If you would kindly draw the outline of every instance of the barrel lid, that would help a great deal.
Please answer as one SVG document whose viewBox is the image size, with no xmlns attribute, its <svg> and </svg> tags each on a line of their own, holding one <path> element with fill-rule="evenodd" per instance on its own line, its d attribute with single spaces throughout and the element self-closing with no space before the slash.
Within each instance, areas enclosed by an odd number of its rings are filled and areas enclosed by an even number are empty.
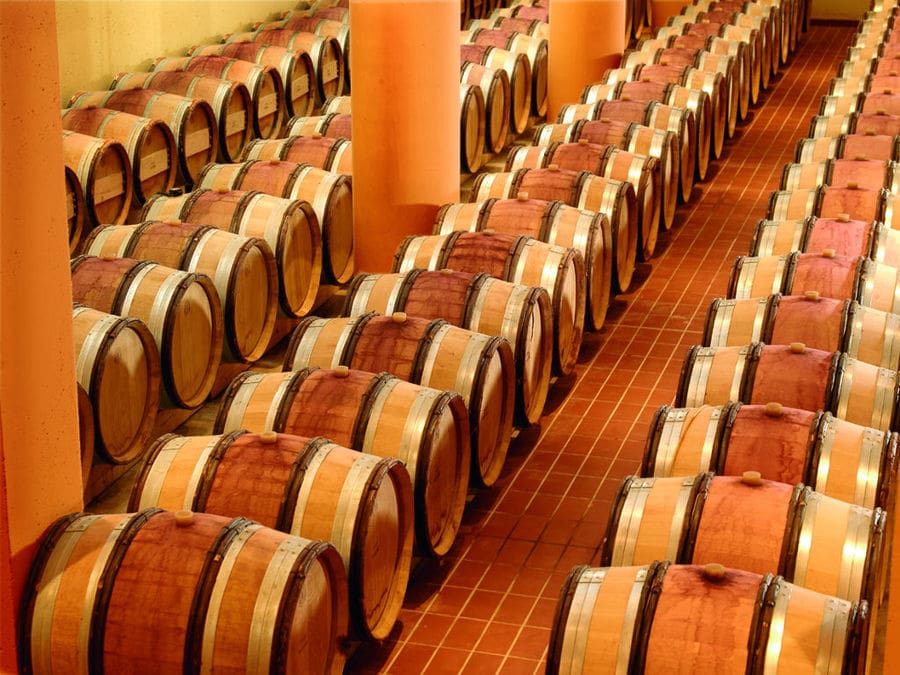
<svg viewBox="0 0 900 675">
<path fill-rule="evenodd" d="M 741 482 L 746 485 L 751 486 L 758 486 L 762 484 L 761 472 L 753 470 L 743 471 L 741 478 Z"/>
</svg>

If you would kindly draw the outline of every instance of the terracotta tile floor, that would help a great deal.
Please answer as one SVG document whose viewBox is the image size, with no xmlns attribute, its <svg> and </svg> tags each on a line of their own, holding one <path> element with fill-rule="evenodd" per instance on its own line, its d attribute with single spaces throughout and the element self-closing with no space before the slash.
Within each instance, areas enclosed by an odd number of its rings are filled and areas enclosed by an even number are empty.
<svg viewBox="0 0 900 675">
<path fill-rule="evenodd" d="M 796 141 L 806 135 L 808 125 L 856 29 L 849 26 L 813 25 L 785 70 L 776 78 L 749 122 L 742 124 L 721 160 L 714 162 L 708 180 L 696 187 L 691 204 L 680 207 L 675 229 L 662 235 L 656 257 L 641 266 L 632 289 L 615 300 L 603 330 L 587 336 L 575 375 L 556 382 L 539 426 L 525 431 L 513 443 L 503 475 L 494 487 L 474 495 L 467 508 L 461 533 L 450 553 L 440 562 L 426 561 L 415 569 L 401 617 L 391 636 L 382 645 L 364 645 L 350 658 L 349 673 L 543 673 L 557 595 L 568 572 L 576 564 L 595 564 L 611 503 L 622 477 L 638 471 L 650 420 L 657 408 L 674 400 L 681 364 L 688 346 L 699 342 L 709 301 L 724 295 L 733 258 L 747 253 L 753 226 L 764 214 L 769 193 L 778 187 L 782 166 L 792 160 Z"/>
</svg>

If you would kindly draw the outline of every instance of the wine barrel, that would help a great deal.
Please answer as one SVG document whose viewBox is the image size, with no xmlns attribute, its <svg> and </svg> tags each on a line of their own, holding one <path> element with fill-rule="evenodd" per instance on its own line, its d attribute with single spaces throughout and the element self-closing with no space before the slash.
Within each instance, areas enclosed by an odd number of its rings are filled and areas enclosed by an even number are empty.
<svg viewBox="0 0 900 675">
<path fill-rule="evenodd" d="M 307 52 L 310 56 L 315 70 L 317 101 L 322 102 L 331 96 L 338 95 L 343 91 L 346 72 L 346 62 L 338 40 L 332 37 L 319 36 L 309 32 L 278 29 L 262 29 L 254 32 L 234 34 L 228 37 L 226 43 L 254 42 L 259 44 L 279 46 L 298 52 Z"/>
<path fill-rule="evenodd" d="M 625 477 L 615 498 L 600 557 L 600 565 L 639 565 L 663 558 L 682 564 L 703 564 L 718 561 L 727 566 L 760 574 L 777 573 L 807 589 L 853 601 L 864 599 L 874 602 L 880 589 L 886 515 L 880 508 L 870 509 L 822 495 L 802 484 L 792 485 L 760 478 L 759 472 L 747 471 L 741 476 L 717 476 L 707 473 L 693 477 L 653 478 Z"/>
<path fill-rule="evenodd" d="M 320 135 L 332 138 L 345 138 L 350 139 L 352 134 L 352 122 L 350 113 L 329 113 L 318 115 L 293 117 L 286 123 L 285 136 L 315 137 Z"/>
<path fill-rule="evenodd" d="M 524 54 L 528 60 L 532 74 L 530 98 L 531 106 L 531 113 L 540 117 L 544 117 L 547 109 L 548 91 L 548 43 L 546 38 L 526 34 L 511 28 L 496 27 L 491 29 L 477 28 L 469 31 L 468 35 L 464 36 L 469 42 L 480 45 L 488 45 L 514 53 Z"/>
<path fill-rule="evenodd" d="M 88 393 L 92 411 L 90 424 L 93 430 L 97 455 L 104 461 L 115 464 L 127 464 L 142 454 L 150 439 L 156 419 L 160 387 L 160 363 L 159 350 L 149 330 L 140 320 L 132 317 L 119 317 L 75 304 L 72 315 L 77 383 Z"/>
<path fill-rule="evenodd" d="M 191 185 L 200 169 L 216 157 L 218 150 L 218 124 L 212 106 L 206 101 L 160 91 L 140 89 L 110 91 L 76 92 L 67 103 L 68 108 L 98 107 L 118 110 L 138 116 L 161 120 L 168 124 L 174 135 L 177 149 L 179 173 L 184 182 Z"/>
<path fill-rule="evenodd" d="M 138 513 L 97 515 L 79 513 L 60 518 L 46 532 L 30 569 L 17 630 L 21 672 L 174 672 L 202 670 L 336 674 L 343 671 L 348 613 L 347 578 L 339 553 L 328 543 L 289 536 L 245 519 L 148 509 Z"/>
<path fill-rule="evenodd" d="M 814 163 L 791 163 L 784 165 L 780 189 L 785 191 L 813 188 L 820 185 L 843 187 L 857 186 L 869 190 L 878 190 L 882 188 L 895 192 L 900 190 L 900 176 L 897 171 L 896 163 L 890 160 L 867 160 L 855 159 L 832 159 Z"/>
<path fill-rule="evenodd" d="M 183 508 L 232 517 L 240 513 L 264 525 L 296 536 L 333 542 L 342 558 L 348 574 L 351 620 L 360 637 L 382 639 L 391 631 L 399 613 L 408 580 L 411 559 L 413 504 L 409 475 L 398 458 L 382 458 L 356 452 L 320 437 L 312 438 L 269 432 L 256 434 L 242 430 L 223 435 L 186 437 L 168 434 L 158 439 L 150 449 L 132 489 L 129 507 L 132 511 L 156 506 L 176 510 Z"/>
<path fill-rule="evenodd" d="M 64 129 L 84 134 L 117 141 L 123 145 L 130 160 L 133 179 L 133 197 L 138 204 L 142 204 L 148 197 L 158 192 L 167 192 L 174 184 L 177 166 L 177 152 L 173 133 L 165 122 L 105 108 L 69 108 L 62 111 L 62 124 Z"/>
<path fill-rule="evenodd" d="M 515 396 L 513 359 L 510 345 L 505 339 L 476 333 L 452 326 L 447 321 L 412 318 L 399 313 L 389 317 L 379 317 L 373 313 L 350 319 L 324 319 L 309 317 L 300 322 L 293 334 L 285 356 L 285 370 L 296 370 L 311 366 L 330 368 L 340 365 L 373 372 L 385 371 L 415 384 L 460 392 L 468 406 L 472 454 L 472 472 L 474 481 L 488 487 L 496 481 L 503 466 L 511 434 Z"/>
<path fill-rule="evenodd" d="M 282 199 L 254 191 L 196 190 L 190 193 L 175 197 L 159 196 L 148 201 L 140 215 L 141 220 L 173 220 L 212 225 L 218 228 L 248 237 L 258 236 L 267 242 L 275 255 L 279 278 L 279 300 L 281 313 L 289 317 L 303 316 L 312 308 L 318 291 L 322 265 L 322 248 L 319 224 L 311 205 L 306 201 Z"/>
<path fill-rule="evenodd" d="M 509 77 L 503 69 L 494 69 L 475 63 L 466 62 L 461 65 L 460 76 L 461 85 L 477 86 L 481 91 L 485 104 L 485 145 L 490 152 L 500 152 L 508 143 L 511 100 Z"/>
<path fill-rule="evenodd" d="M 659 163 L 655 158 L 627 152 L 613 145 L 588 143 L 587 139 L 581 139 L 576 143 L 565 143 L 555 142 L 545 147 L 537 146 L 514 146 L 508 153 L 505 171 L 509 172 L 524 168 L 546 168 L 553 164 L 564 170 L 587 171 L 603 177 L 630 183 L 636 192 L 638 231 L 638 254 L 641 260 L 648 261 L 654 254 L 660 224 L 661 204 L 661 185 L 659 171 Z"/>
<path fill-rule="evenodd" d="M 873 238 L 884 242 L 878 248 L 883 250 L 882 259 L 890 253 L 893 259 L 897 258 L 893 251 L 900 250 L 900 241 L 894 242 L 877 223 L 851 219 L 847 213 L 838 218 L 818 218 L 814 216 L 803 219 L 777 221 L 771 220 L 760 220 L 756 226 L 751 240 L 750 255 L 755 257 L 787 254 L 795 251 L 807 253 L 821 253 L 829 249 L 840 255 L 860 257 L 871 255 Z"/>
<path fill-rule="evenodd" d="M 835 254 L 833 249 L 826 249 L 821 253 L 793 253 L 761 257 L 741 256 L 735 260 L 728 286 L 728 297 L 740 299 L 765 296 L 774 293 L 800 295 L 813 290 L 823 297 L 842 299 L 860 298 L 860 285 L 865 278 L 865 270 L 870 268 L 864 258 Z M 863 303 L 888 311 L 883 305 L 885 299 L 879 294 L 875 303 Z"/>
<path fill-rule="evenodd" d="M 253 109 L 249 91 L 245 85 L 218 78 L 184 72 L 158 72 L 156 73 L 121 73 L 112 82 L 110 88 L 118 90 L 129 89 L 140 89 L 159 90 L 203 100 L 212 106 L 218 123 L 219 139 L 218 150 L 221 161 L 232 161 L 239 156 L 243 148 L 252 136 Z"/>
<path fill-rule="evenodd" d="M 68 230 L 69 252 L 71 256 L 78 249 L 84 232 L 86 216 L 86 204 L 81 184 L 75 171 L 68 166 L 64 166 L 65 180 L 66 204 Z"/>
<path fill-rule="evenodd" d="M 152 72 L 182 71 L 219 78 L 245 85 L 249 92 L 252 105 L 252 121 L 254 135 L 265 139 L 274 137 L 279 134 L 284 119 L 285 101 L 284 85 L 278 70 L 270 66 L 261 65 L 255 62 L 219 55 L 198 55 L 182 57 L 159 57 L 151 67 Z"/>
<path fill-rule="evenodd" d="M 511 131 L 516 134 L 522 134 L 528 125 L 532 104 L 532 68 L 526 55 L 487 45 L 473 44 L 461 44 L 460 49 L 460 57 L 461 67 L 465 68 L 467 64 L 479 64 L 493 70 L 504 70 L 509 80 L 510 106 L 508 112 Z"/>
<path fill-rule="evenodd" d="M 288 18 L 280 22 L 275 22 L 261 25 L 258 30 L 286 30 L 306 32 L 324 38 L 332 38 L 336 40 L 344 61 L 344 78 L 342 91 L 350 91 L 350 49 L 349 14 L 346 14 L 347 20 L 318 16 Z"/>
<path fill-rule="evenodd" d="M 554 358 L 554 367 L 558 373 L 567 374 L 574 368 L 582 340 L 585 311 L 583 262 L 578 252 L 564 247 L 545 244 L 529 237 L 505 234 L 456 232 L 445 236 L 409 237 L 400 244 L 394 260 L 394 272 L 406 272 L 415 268 L 434 269 L 450 269 L 477 274 L 483 271 L 497 278 L 514 283 L 545 288 L 550 295 L 553 309 L 554 341 L 560 347 Z"/>
<path fill-rule="evenodd" d="M 155 263 L 124 258 L 107 258 L 80 256 L 71 261 L 73 300 L 103 312 L 142 319 L 151 332 L 159 350 L 164 404 L 185 408 L 199 406 L 211 392 L 222 356 L 223 330 L 222 310 L 213 282 L 205 275 L 179 271 Z"/>
<path fill-rule="evenodd" d="M 787 406 L 810 410 L 828 410 L 841 419 L 882 430 L 893 430 L 897 424 L 897 371 L 878 367 L 849 357 L 844 353 L 811 349 L 799 342 L 789 345 L 763 345 L 759 343 L 741 347 L 708 348 L 695 346 L 690 349 L 683 364 L 675 406 L 683 407 L 723 404 L 732 401 L 756 404 L 778 401 Z"/>
<path fill-rule="evenodd" d="M 685 476 L 713 470 L 717 475 L 740 476 L 746 471 L 758 471 L 763 478 L 788 484 L 803 483 L 829 497 L 868 508 L 890 509 L 896 476 L 897 435 L 835 418 L 831 413 L 788 408 L 775 401 L 763 406 L 737 403 L 689 408 L 659 407 L 651 423 L 641 470 L 642 475 L 650 477 Z"/>
<path fill-rule="evenodd" d="M 358 275 L 348 287 L 342 314 L 346 317 L 356 317 L 371 311 L 390 316 L 396 312 L 427 319 L 443 319 L 454 325 L 475 332 L 503 337 L 511 344 L 515 364 L 517 420 L 524 425 L 536 424 L 540 420 L 549 390 L 552 362 L 553 338 L 550 296 L 544 288 L 506 282 L 483 273 L 462 272 L 445 269 L 438 271 L 414 269 L 403 273 Z"/>
<path fill-rule="evenodd" d="M 131 166 L 125 147 L 117 141 L 100 138 L 72 131 L 62 130 L 62 141 L 64 164 L 74 172 L 80 182 L 91 228 L 101 224 L 120 224 L 124 222 L 131 204 L 133 189 Z"/>
<path fill-rule="evenodd" d="M 353 224 L 352 183 L 350 177 L 316 168 L 308 164 L 274 160 L 265 161 L 249 160 L 236 164 L 209 164 L 198 177 L 198 189 L 258 191 L 286 199 L 307 201 L 312 207 L 320 226 L 323 251 L 323 280 L 329 283 L 342 284 L 348 282 L 353 273 L 353 247 L 354 243 Z"/>
<path fill-rule="evenodd" d="M 311 114 L 315 103 L 315 72 L 310 54 L 305 51 L 297 51 L 274 45 L 268 45 L 251 42 L 234 42 L 230 43 L 193 47 L 188 52 L 192 55 L 219 55 L 253 62 L 263 66 L 267 66 L 278 69 L 284 88 L 286 113 L 288 117 Z"/>
<path fill-rule="evenodd" d="M 869 603 L 845 601 L 789 583 L 779 576 L 761 575 L 737 569 L 726 569 L 719 565 L 673 565 L 654 561 L 648 566 L 594 568 L 576 566 L 563 583 L 554 617 L 547 660 L 547 673 L 666 672 L 809 672 L 822 671 L 861 675 L 866 671 L 866 642 L 869 629 Z"/>
<path fill-rule="evenodd" d="M 679 159 L 675 147 L 676 140 L 673 133 L 656 130 L 634 123 L 619 122 L 605 119 L 601 120 L 579 120 L 571 124 L 558 124 L 542 125 L 537 128 L 532 142 L 535 145 L 548 146 L 556 142 L 567 143 L 585 141 L 592 144 L 605 145 L 613 145 L 634 154 L 654 158 L 659 162 L 661 223 L 664 229 L 669 229 L 673 225 L 678 196 Z"/>
<path fill-rule="evenodd" d="M 480 88 L 474 85 L 461 84 L 459 90 L 461 154 L 462 170 L 473 173 L 479 170 L 484 163 L 484 153 L 486 126 L 486 113 L 485 100 Z"/>
<path fill-rule="evenodd" d="M 900 369 L 900 333 L 900 316 L 863 306 L 855 301 L 821 297 L 816 291 L 807 291 L 801 296 L 782 296 L 778 294 L 761 298 L 741 300 L 714 299 L 709 308 L 702 344 L 711 347 L 739 346 L 755 342 L 784 345 L 798 340 L 813 348 L 828 351 L 846 351 L 850 357 L 884 368 Z"/>
<path fill-rule="evenodd" d="M 82 489 L 86 491 L 95 455 L 95 422 L 92 403 L 88 394 L 84 387 L 76 381 L 76 408 L 78 423 L 82 484 Z"/>
<path fill-rule="evenodd" d="M 214 283 L 221 306 L 224 324 L 224 345 L 223 360 L 248 362 L 258 360 L 266 350 L 273 334 L 278 304 L 277 270 L 273 253 L 266 242 L 260 238 L 235 235 L 212 227 L 176 222 L 146 221 L 138 225 L 116 226 L 95 229 L 84 244 L 84 253 L 97 256 L 121 257 L 152 261 L 174 269 L 207 275 Z"/>
<path fill-rule="evenodd" d="M 352 142 L 348 139 L 342 138 L 336 139 L 324 137 L 302 137 L 296 136 L 283 139 L 255 140 L 249 143 L 241 157 L 242 161 L 255 160 L 279 160 L 310 164 L 315 167 L 342 174 L 352 175 Z"/>
<path fill-rule="evenodd" d="M 410 472 L 414 498 L 416 549 L 419 554 L 440 557 L 450 550 L 460 526 L 466 499 L 471 457 L 467 411 L 462 397 L 455 392 L 437 390 L 408 383 L 386 373 L 377 374 L 340 367 L 333 370 L 309 368 L 285 374 L 241 373 L 224 392 L 213 433 L 226 433 L 244 428 L 259 432 L 272 431 L 303 436 L 323 436 L 343 446 L 381 457 L 398 457 Z"/>
</svg>

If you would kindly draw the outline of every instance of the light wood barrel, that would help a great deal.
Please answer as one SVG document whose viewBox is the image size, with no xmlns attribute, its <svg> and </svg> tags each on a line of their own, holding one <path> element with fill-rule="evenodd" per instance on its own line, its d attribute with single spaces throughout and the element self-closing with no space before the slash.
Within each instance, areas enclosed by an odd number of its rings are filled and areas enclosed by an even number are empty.
<svg viewBox="0 0 900 675">
<path fill-rule="evenodd" d="M 448 235 L 425 237 L 411 237 L 401 242 L 394 259 L 394 271 L 405 272 L 415 268 L 434 269 L 450 269 L 477 274 L 483 271 L 497 278 L 514 283 L 545 288 L 550 295 L 554 314 L 554 339 L 562 351 L 555 355 L 554 366 L 561 375 L 572 371 L 582 340 L 584 320 L 584 280 L 583 265 L 577 252 L 571 249 L 547 244 L 528 237 L 507 234 L 454 232 Z"/>
<path fill-rule="evenodd" d="M 133 180 L 130 162 L 126 148 L 119 142 L 63 129 L 62 136 L 63 156 L 65 165 L 73 171 L 80 182 L 91 227 L 103 224 L 120 224 L 124 222 L 131 204 L 133 193 Z"/>
<path fill-rule="evenodd" d="M 550 297 L 544 288 L 506 282 L 482 273 L 463 272 L 444 269 L 437 271 L 416 269 L 403 273 L 358 275 L 348 287 L 342 316 L 353 317 L 374 311 L 387 316 L 399 312 L 427 319 L 446 319 L 450 324 L 476 332 L 503 337 L 510 343 L 515 361 L 517 418 L 520 423 L 530 425 L 540 420 L 549 390 L 552 361 L 553 339 Z"/>
<path fill-rule="evenodd" d="M 335 444 L 321 437 L 312 438 L 269 432 L 257 434 L 242 430 L 223 435 L 186 437 L 169 434 L 158 439 L 150 449 L 132 490 L 129 508 L 135 510 L 156 506 L 173 510 L 184 509 L 230 516 L 241 513 L 265 526 L 300 537 L 331 541 L 340 553 L 348 574 L 351 619 L 360 637 L 384 639 L 394 626 L 405 593 L 411 561 L 413 504 L 409 475 L 399 460 L 366 455 Z"/>
<path fill-rule="evenodd" d="M 626 477 L 614 501 L 600 557 L 600 565 L 641 565 L 660 559 L 687 564 L 703 564 L 720 561 L 723 565 L 761 574 L 778 573 L 808 589 L 849 600 L 876 600 L 881 573 L 885 513 L 824 496 L 807 487 L 760 479 L 759 472 L 749 471 L 739 477 L 702 474 L 694 477 L 652 478 Z"/>
<path fill-rule="evenodd" d="M 348 617 L 347 577 L 339 553 L 328 543 L 289 536 L 245 519 L 148 509 L 138 513 L 99 515 L 80 513 L 60 518 L 45 534 L 30 571 L 18 636 L 22 672 L 120 672 L 204 670 L 339 674 L 347 657 L 341 645 L 347 639 Z"/>
<path fill-rule="evenodd" d="M 153 72 L 170 71 L 182 71 L 224 79 L 245 85 L 249 92 L 252 104 L 252 121 L 254 135 L 263 138 L 271 138 L 278 135 L 284 120 L 285 100 L 284 85 L 279 71 L 271 66 L 261 65 L 255 62 L 221 55 L 197 55 L 184 57 L 161 57 L 154 62 L 152 68 Z"/>
<path fill-rule="evenodd" d="M 677 565 L 656 561 L 646 566 L 600 567 L 575 566 L 561 588 L 551 631 L 546 673 L 675 672 L 814 672 L 818 670 L 860 675 L 866 671 L 869 602 L 849 602 L 786 582 L 783 577 L 724 568 L 720 565 Z"/>
<path fill-rule="evenodd" d="M 471 454 L 468 419 L 465 403 L 459 394 L 415 385 L 385 373 L 376 374 L 346 369 L 325 370 L 314 368 L 283 374 L 241 373 L 224 392 L 213 433 L 225 433 L 243 428 L 258 432 L 273 431 L 303 436 L 323 436 L 341 445 L 381 457 L 396 457 L 405 463 L 412 482 L 415 507 L 416 548 L 419 554 L 441 556 L 447 553 L 455 540 L 463 515 L 470 471 Z"/>
<path fill-rule="evenodd" d="M 286 19 L 282 22 L 264 24 L 259 30 L 281 29 L 306 32 L 324 38 L 332 38 L 336 40 L 344 62 L 344 78 L 342 91 L 350 91 L 350 51 L 349 8 L 340 8 L 349 13 L 341 18 L 333 18 L 325 16 L 295 17 Z"/>
<path fill-rule="evenodd" d="M 884 228 L 878 229 L 877 224 L 859 220 L 851 220 L 847 214 L 845 218 L 810 218 L 778 221 L 762 219 L 758 222 L 751 240 L 750 256 L 767 256 L 787 254 L 793 252 L 823 253 L 828 248 L 840 255 L 876 257 L 872 252 L 873 239 L 879 239 L 877 250 L 883 248 L 882 261 L 889 254 L 893 262 L 900 259 L 893 251 L 900 250 L 900 239 L 887 234 Z"/>
<path fill-rule="evenodd" d="M 87 209 L 81 184 L 75 171 L 68 166 L 64 166 L 65 180 L 66 204 L 68 228 L 69 251 L 71 255 L 79 248 L 81 240 L 84 233 Z"/>
<path fill-rule="evenodd" d="M 76 396 L 82 481 L 82 488 L 86 491 L 95 455 L 95 420 L 91 400 L 85 388 L 76 381 Z"/>
<path fill-rule="evenodd" d="M 345 138 L 350 139 L 352 135 L 352 119 L 350 113 L 325 113 L 318 115 L 293 117 L 286 123 L 285 132 L 287 136 L 296 136 L 315 137 L 319 135 L 334 138 Z"/>
<path fill-rule="evenodd" d="M 315 70 L 317 101 L 322 102 L 331 96 L 340 94 L 344 89 L 344 82 L 346 74 L 346 62 L 339 43 L 334 37 L 320 36 L 308 32 L 279 29 L 261 29 L 254 32 L 236 34 L 229 37 L 226 42 L 230 43 L 247 42 L 278 46 L 300 52 L 307 52 L 310 56 Z"/>
<path fill-rule="evenodd" d="M 138 317 L 148 327 L 159 349 L 164 403 L 185 408 L 195 407 L 201 404 L 211 392 L 221 359 L 224 332 L 221 306 L 212 281 L 205 275 L 179 271 L 155 263 L 124 258 L 107 258 L 80 256 L 71 262 L 74 301 L 111 314 Z"/>
<path fill-rule="evenodd" d="M 714 471 L 719 475 L 740 476 L 746 471 L 758 471 L 763 478 L 791 484 L 801 482 L 829 497 L 869 508 L 889 508 L 896 478 L 897 437 L 895 433 L 882 431 L 840 420 L 826 412 L 787 408 L 776 402 L 765 405 L 750 405 L 738 403 L 690 408 L 663 406 L 657 410 L 651 425 L 641 471 L 644 476 L 667 477 Z"/>
<path fill-rule="evenodd" d="M 488 151 L 495 152 L 500 152 L 508 143 L 511 99 L 509 78 L 505 71 L 486 67 L 477 63 L 464 62 L 461 66 L 460 75 L 460 85 L 476 86 L 481 90 L 485 105 L 485 144 Z"/>
<path fill-rule="evenodd" d="M 160 120 L 168 124 L 174 135 L 177 149 L 179 174 L 182 180 L 191 185 L 202 167 L 215 159 L 218 151 L 218 123 L 212 106 L 203 100 L 155 90 L 141 89 L 126 89 L 110 91 L 78 92 L 66 103 L 71 108 L 97 107 L 113 109 L 139 116 Z"/>
<path fill-rule="evenodd" d="M 531 113 L 540 117 L 546 115 L 548 90 L 548 43 L 546 38 L 525 34 L 511 28 L 503 28 L 497 27 L 489 30 L 480 28 L 469 32 L 467 39 L 474 44 L 487 45 L 493 46 L 510 52 L 524 54 L 528 59 L 531 71 Z"/>
<path fill-rule="evenodd" d="M 225 331 L 223 359 L 227 361 L 255 361 L 263 355 L 273 334 L 278 305 L 278 281 L 276 264 L 272 251 L 263 239 L 232 234 L 212 227 L 175 222 L 146 221 L 138 225 L 116 226 L 95 229 L 85 243 L 84 252 L 89 255 L 120 257 L 148 260 L 182 271 L 204 274 L 213 281 L 221 305 Z"/>
<path fill-rule="evenodd" d="M 532 69 L 529 60 L 525 54 L 513 52 L 493 46 L 478 44 L 462 44 L 460 48 L 461 56 L 461 64 L 464 68 L 467 63 L 480 64 L 494 70 L 503 70 L 509 78 L 510 107 L 508 111 L 510 128 L 514 134 L 522 134 L 528 125 L 532 104 Z"/>
<path fill-rule="evenodd" d="M 312 309 L 318 290 L 322 267 L 322 248 L 319 224 L 311 205 L 307 201 L 282 199 L 256 191 L 196 190 L 188 194 L 175 197 L 160 196 L 150 200 L 141 213 L 141 220 L 182 221 L 209 225 L 248 237 L 260 237 L 267 242 L 275 255 L 279 276 L 279 300 L 281 312 L 287 316 L 302 316 Z"/>
<path fill-rule="evenodd" d="M 242 156 L 242 160 L 281 160 L 307 164 L 336 173 L 352 175 L 352 142 L 347 138 L 307 137 L 294 136 L 285 139 L 255 140 L 249 143 Z"/>
<path fill-rule="evenodd" d="M 485 100 L 483 94 L 478 86 L 461 83 L 459 91 L 460 105 L 460 129 L 462 170 L 473 173 L 479 170 L 484 163 L 484 152 L 486 124 L 486 113 Z"/>
<path fill-rule="evenodd" d="M 320 226 L 323 251 L 323 281 L 338 284 L 346 283 L 351 278 L 353 271 L 353 227 L 352 180 L 347 176 L 316 168 L 308 164 L 274 160 L 249 160 L 236 164 L 209 164 L 198 177 L 198 189 L 258 191 L 286 199 L 307 201 L 312 207 Z"/>
<path fill-rule="evenodd" d="M 719 405 L 732 401 L 757 404 L 778 401 L 787 406 L 810 410 L 828 410 L 841 419 L 885 431 L 895 429 L 897 422 L 897 400 L 898 384 L 897 371 L 868 364 L 849 357 L 844 353 L 810 349 L 800 342 L 789 345 L 764 345 L 757 343 L 742 347 L 692 347 L 684 361 L 676 402 L 677 406 Z"/>
<path fill-rule="evenodd" d="M 134 180 L 133 191 L 134 200 L 140 205 L 152 194 L 169 191 L 174 184 L 177 166 L 177 152 L 173 133 L 165 122 L 105 108 L 70 108 L 62 112 L 62 123 L 64 129 L 120 142 L 126 150 L 131 163 L 131 172 Z"/>
<path fill-rule="evenodd" d="M 117 464 L 125 464 L 137 458 L 144 450 L 150 439 L 156 419 L 161 381 L 159 350 L 149 330 L 139 319 L 112 315 L 77 304 L 73 308 L 73 327 L 77 384 L 87 393 L 90 400 L 91 416 L 89 422 L 94 435 L 97 455 L 105 461 Z"/>
<path fill-rule="evenodd" d="M 288 117 L 311 114 L 315 103 L 315 72 L 310 54 L 304 51 L 297 51 L 274 45 L 267 45 L 250 42 L 230 42 L 232 43 L 210 45 L 191 48 L 188 52 L 193 55 L 220 55 L 248 61 L 278 69 L 284 88 L 284 96 L 285 109 Z"/>
<path fill-rule="evenodd" d="M 219 137 L 218 151 L 222 161 L 232 161 L 239 156 L 243 148 L 252 137 L 252 126 L 253 112 L 251 96 L 245 85 L 213 77 L 178 71 L 164 72 L 151 73 L 120 73 L 111 84 L 111 89 L 142 89 L 159 90 L 203 100 L 211 105 L 215 113 L 218 125 Z"/>
<path fill-rule="evenodd" d="M 474 481 L 489 487 L 496 481 L 503 466 L 511 434 L 515 399 L 514 368 L 511 348 L 505 339 L 476 333 L 452 326 L 445 321 L 413 318 L 399 313 L 390 318 L 369 314 L 351 319 L 323 319 L 310 317 L 300 322 L 293 334 L 285 358 L 285 370 L 296 370 L 311 366 L 330 368 L 339 365 L 374 372 L 387 371 L 405 380 L 428 387 L 458 391 L 468 406 L 473 457 L 472 472 Z"/>
</svg>

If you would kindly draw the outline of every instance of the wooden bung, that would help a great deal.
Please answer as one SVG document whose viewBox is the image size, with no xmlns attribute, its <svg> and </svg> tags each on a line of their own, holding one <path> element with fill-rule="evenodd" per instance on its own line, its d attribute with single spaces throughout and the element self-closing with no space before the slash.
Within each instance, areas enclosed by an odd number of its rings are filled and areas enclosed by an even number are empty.
<svg viewBox="0 0 900 675">
<path fill-rule="evenodd" d="M 783 413 L 783 405 L 779 402 L 768 402 L 765 407 L 765 415 L 772 417 L 780 417 Z"/>
<path fill-rule="evenodd" d="M 792 342 L 789 347 L 791 352 L 797 354 L 801 354 L 805 352 L 806 346 L 803 342 Z"/>
<path fill-rule="evenodd" d="M 703 575 L 706 580 L 715 581 L 723 580 L 726 575 L 726 569 L 723 565 L 716 563 L 706 563 L 703 568 Z"/>
<path fill-rule="evenodd" d="M 751 470 L 749 471 L 744 471 L 741 477 L 741 482 L 746 485 L 751 486 L 758 486 L 762 485 L 762 478 L 760 472 Z"/>
</svg>

